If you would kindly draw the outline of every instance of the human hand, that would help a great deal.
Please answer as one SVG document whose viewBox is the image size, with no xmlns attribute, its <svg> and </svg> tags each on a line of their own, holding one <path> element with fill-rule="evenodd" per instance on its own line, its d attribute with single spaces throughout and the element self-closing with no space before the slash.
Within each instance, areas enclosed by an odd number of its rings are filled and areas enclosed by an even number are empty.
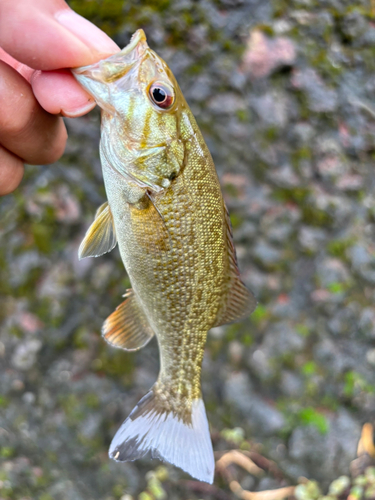
<svg viewBox="0 0 375 500">
<path fill-rule="evenodd" d="M 104 33 L 91 23 L 71 10 L 63 0 L 0 0 L 0 196 L 12 192 L 20 183 L 23 175 L 24 167 L 23 163 L 38 164 L 47 164 L 56 161 L 63 153 L 67 137 L 67 133 L 61 116 L 76 117 L 83 115 L 92 109 L 95 105 L 92 97 L 81 88 L 67 68 L 89 65 L 120 50 L 116 44 Z"/>
</svg>

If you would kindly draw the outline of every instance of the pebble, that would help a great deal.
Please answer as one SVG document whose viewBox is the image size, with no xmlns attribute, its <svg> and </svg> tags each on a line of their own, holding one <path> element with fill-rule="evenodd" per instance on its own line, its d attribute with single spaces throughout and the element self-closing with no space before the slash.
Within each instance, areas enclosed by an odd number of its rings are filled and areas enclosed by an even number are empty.
<svg viewBox="0 0 375 500">
<path fill-rule="evenodd" d="M 37 354 L 42 347 L 42 342 L 38 339 L 30 339 L 18 344 L 12 356 L 11 362 L 14 367 L 19 370 L 24 371 L 31 369 L 35 365 L 37 358 Z"/>
</svg>

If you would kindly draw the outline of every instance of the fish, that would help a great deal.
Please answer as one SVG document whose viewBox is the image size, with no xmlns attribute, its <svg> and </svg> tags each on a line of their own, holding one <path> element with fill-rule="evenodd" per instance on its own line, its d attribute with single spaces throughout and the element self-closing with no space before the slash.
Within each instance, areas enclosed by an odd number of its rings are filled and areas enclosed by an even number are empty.
<svg viewBox="0 0 375 500">
<path fill-rule="evenodd" d="M 211 328 L 245 318 L 256 308 L 256 301 L 251 291 L 241 281 L 228 211 L 224 202 L 213 160 L 197 124 L 170 68 L 148 45 L 144 31 L 139 28 L 123 50 L 92 65 L 73 69 L 74 77 L 94 98 L 101 109 L 101 128 L 100 155 L 107 200 L 99 209 L 79 248 L 79 258 L 97 257 L 112 250 L 117 244 L 132 286 L 124 295 L 125 299 L 104 322 L 102 335 L 111 346 L 134 352 L 143 347 L 156 335 L 160 356 L 160 371 L 156 383 L 140 401 L 116 433 L 110 445 L 109 457 L 119 462 L 133 461 L 147 455 L 171 463 L 201 481 L 213 483 L 215 464 L 207 417 L 201 391 L 201 370 L 207 333 Z"/>
</svg>

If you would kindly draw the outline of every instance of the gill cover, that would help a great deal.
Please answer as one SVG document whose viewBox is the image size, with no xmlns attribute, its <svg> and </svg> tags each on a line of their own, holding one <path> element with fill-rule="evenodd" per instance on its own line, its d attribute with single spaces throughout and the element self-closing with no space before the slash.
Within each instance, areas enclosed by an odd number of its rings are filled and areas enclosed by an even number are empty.
<svg viewBox="0 0 375 500">
<path fill-rule="evenodd" d="M 148 47 L 143 30 L 137 30 L 129 43 L 122 51 L 92 65 L 73 69 L 73 74 L 80 84 L 91 94 L 102 109 L 102 128 L 101 151 L 102 159 L 126 179 L 136 182 L 138 186 L 158 193 L 167 188 L 180 172 L 183 165 L 184 155 L 184 146 L 178 131 L 180 114 L 186 105 L 184 99 L 173 75 L 163 60 Z"/>
</svg>

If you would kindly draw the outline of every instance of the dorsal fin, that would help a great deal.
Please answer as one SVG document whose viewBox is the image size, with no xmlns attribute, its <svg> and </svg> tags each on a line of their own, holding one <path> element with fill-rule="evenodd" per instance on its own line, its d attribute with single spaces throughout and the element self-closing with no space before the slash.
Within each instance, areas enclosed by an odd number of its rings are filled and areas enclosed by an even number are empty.
<svg viewBox="0 0 375 500">
<path fill-rule="evenodd" d="M 112 250 L 116 246 L 117 240 L 111 211 L 107 201 L 98 208 L 95 217 L 95 219 L 87 231 L 85 236 L 79 248 L 78 255 L 80 260 L 87 257 L 98 257 Z"/>
<path fill-rule="evenodd" d="M 153 336 L 154 333 L 149 324 L 145 314 L 141 308 L 131 288 L 125 295 L 126 300 L 117 307 L 116 309 L 105 321 L 102 328 L 102 336 L 110 345 L 130 351 L 138 350 L 147 344 Z"/>
<path fill-rule="evenodd" d="M 232 226 L 231 223 L 226 205 L 224 204 L 225 219 L 226 227 L 227 245 L 229 260 L 229 271 L 228 292 L 226 300 L 218 314 L 216 322 L 214 326 L 218 326 L 242 319 L 250 315 L 256 307 L 256 300 L 253 294 L 240 279 L 240 273 L 238 267 L 237 258 L 233 240 Z"/>
</svg>

